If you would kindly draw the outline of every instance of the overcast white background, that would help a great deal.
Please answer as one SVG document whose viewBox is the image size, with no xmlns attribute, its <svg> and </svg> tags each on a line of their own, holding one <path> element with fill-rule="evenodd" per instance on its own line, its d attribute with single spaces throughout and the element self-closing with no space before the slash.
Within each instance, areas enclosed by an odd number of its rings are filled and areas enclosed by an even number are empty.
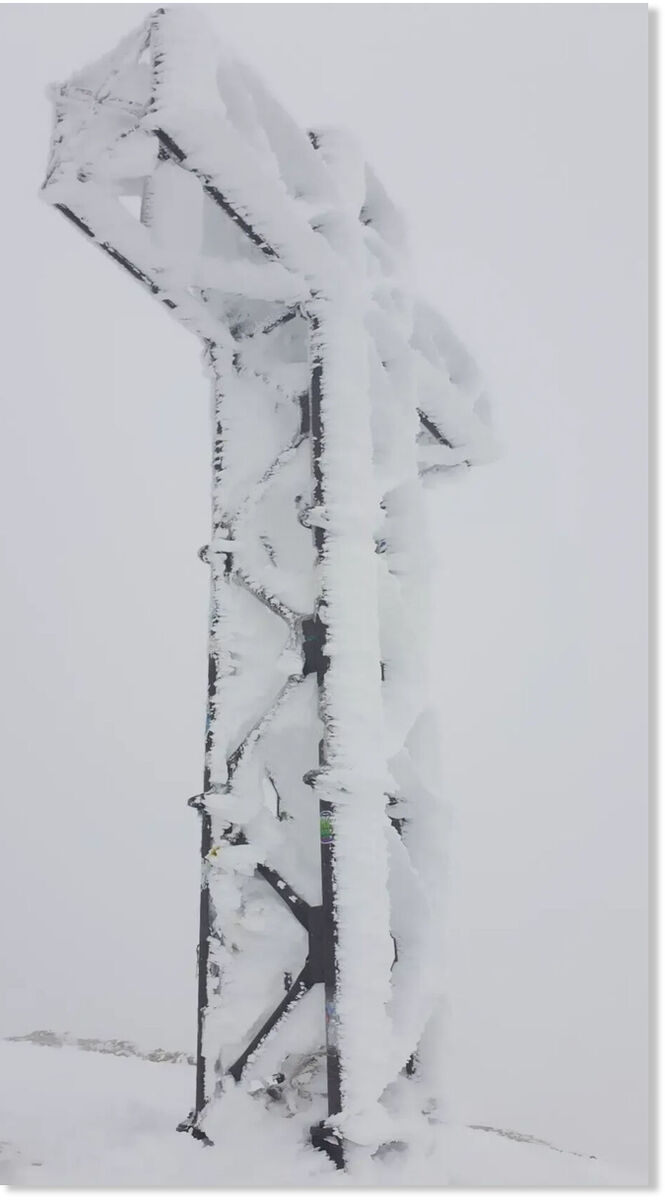
<svg viewBox="0 0 665 1200">
<path fill-rule="evenodd" d="M 639 1170 L 645 1163 L 647 1131 L 646 467 L 646 5 L 240 5 L 208 6 L 209 15 L 301 123 L 348 125 L 409 219 L 418 286 L 446 315 L 476 355 L 488 382 L 504 453 L 502 459 L 432 493 L 430 509 L 436 567 L 432 661 L 448 798 L 455 811 L 455 836 L 449 851 L 450 1107 L 461 1120 L 512 1127 Z M 196 819 L 183 802 L 201 786 L 208 572 L 195 556 L 208 528 L 208 405 L 198 346 L 127 276 L 38 199 L 52 120 L 45 87 L 105 51 L 150 9 L 145 5 L 4 5 L 0 10 L 0 103 L 3 119 L 1 430 L 3 662 L 0 1035 L 41 1027 L 186 1049 L 192 1048 L 198 875 Z"/>
</svg>

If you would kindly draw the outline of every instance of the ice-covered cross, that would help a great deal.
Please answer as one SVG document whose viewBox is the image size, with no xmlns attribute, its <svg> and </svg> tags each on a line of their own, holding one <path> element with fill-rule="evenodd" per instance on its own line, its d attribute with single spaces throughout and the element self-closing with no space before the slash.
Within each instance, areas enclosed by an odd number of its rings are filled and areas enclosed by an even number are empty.
<svg viewBox="0 0 665 1200">
<path fill-rule="evenodd" d="M 297 1118 L 337 1165 L 385 1145 L 426 1135 L 438 1088 L 432 1047 L 440 1001 L 439 941 L 442 822 L 423 683 L 427 633 L 423 482 L 462 469 L 486 453 L 489 442 L 477 372 L 443 320 L 404 286 L 403 220 L 352 140 L 337 131 L 301 131 L 249 68 L 219 46 L 199 11 L 184 5 L 158 11 L 114 51 L 55 90 L 56 119 L 44 196 L 202 340 L 212 381 L 212 530 L 202 554 L 211 572 L 207 733 L 203 790 L 189 801 L 201 814 L 202 836 L 196 1098 L 185 1127 L 203 1139 L 223 1138 L 223 1098 L 233 1082 Z"/>
</svg>

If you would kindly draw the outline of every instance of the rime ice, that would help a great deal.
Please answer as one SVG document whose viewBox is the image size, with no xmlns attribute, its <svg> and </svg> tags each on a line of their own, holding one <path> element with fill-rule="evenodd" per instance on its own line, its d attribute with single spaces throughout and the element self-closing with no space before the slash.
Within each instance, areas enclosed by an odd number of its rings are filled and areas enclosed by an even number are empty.
<svg viewBox="0 0 665 1200">
<path fill-rule="evenodd" d="M 218 45 L 198 11 L 183 5 L 156 14 L 112 53 L 55 90 L 56 120 L 45 197 L 202 340 L 211 383 L 212 517 L 210 543 L 201 551 L 211 575 L 208 707 L 203 790 L 190 800 L 203 824 L 196 1099 L 185 1128 L 218 1142 L 226 1136 L 218 1097 L 234 1087 L 292 1117 L 289 1137 L 311 1127 L 314 1144 L 352 1171 L 389 1143 L 427 1146 L 439 1093 L 429 1050 L 442 996 L 437 942 L 444 833 L 443 809 L 430 765 L 432 737 L 423 705 L 427 616 L 422 482 L 465 467 L 492 452 L 475 368 L 442 319 L 405 287 L 404 222 L 351 138 L 335 130 L 300 130 L 247 67 Z"/>
</svg>

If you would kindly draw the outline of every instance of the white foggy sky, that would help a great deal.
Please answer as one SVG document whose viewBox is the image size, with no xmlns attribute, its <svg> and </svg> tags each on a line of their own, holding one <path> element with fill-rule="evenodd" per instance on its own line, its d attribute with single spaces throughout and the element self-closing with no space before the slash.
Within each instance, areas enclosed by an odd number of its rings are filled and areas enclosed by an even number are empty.
<svg viewBox="0 0 665 1200">
<path fill-rule="evenodd" d="M 510 1126 L 627 1165 L 644 1163 L 646 1139 L 646 444 L 646 5 L 237 5 L 206 6 L 218 26 L 302 124 L 342 124 L 352 129 L 393 196 L 407 213 L 419 287 L 446 315 L 478 359 L 488 383 L 505 456 L 431 495 L 432 535 L 437 566 L 432 657 L 448 798 L 455 811 L 449 933 L 451 1111 L 465 1121 Z M 125 275 L 38 200 L 52 119 L 44 88 L 104 52 L 150 9 L 144 4 L 0 7 L 0 73 L 4 134 L 1 410 L 4 845 L 0 852 L 3 983 L 0 1035 L 44 1027 L 186 1049 L 193 1044 L 198 830 L 183 801 L 200 787 L 208 578 L 195 553 L 208 531 L 208 406 L 197 344 Z"/>
</svg>

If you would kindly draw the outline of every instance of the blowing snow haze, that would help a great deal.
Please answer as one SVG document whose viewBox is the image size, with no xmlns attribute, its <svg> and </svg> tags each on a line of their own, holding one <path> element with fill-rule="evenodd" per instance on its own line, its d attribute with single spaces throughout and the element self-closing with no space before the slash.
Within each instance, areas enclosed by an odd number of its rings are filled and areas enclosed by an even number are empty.
<svg viewBox="0 0 665 1200">
<path fill-rule="evenodd" d="M 449 1002 L 446 1094 L 454 1120 L 518 1130 L 620 1164 L 642 1180 L 646 1167 L 646 572 L 645 84 L 646 12 L 622 6 L 379 6 L 382 38 L 376 39 L 376 7 L 207 5 L 208 16 L 302 128 L 348 127 L 408 223 L 418 293 L 451 321 L 488 379 L 504 450 L 501 459 L 427 493 L 435 581 L 429 658 L 447 803 L 454 821 L 447 854 L 446 947 L 441 953 Z M 193 1052 L 198 832 L 184 801 L 198 790 L 205 691 L 207 578 L 194 550 L 209 540 L 209 390 L 196 342 L 118 269 L 38 200 L 51 119 L 44 86 L 104 54 L 151 11 L 146 7 L 39 5 L 3 9 L 5 110 L 17 114 L 7 134 L 11 177 L 5 192 L 5 276 L 4 444 L 6 647 L 4 908 L 7 913 L 1 1030 L 7 1036 L 42 1028 Z"/>
</svg>

